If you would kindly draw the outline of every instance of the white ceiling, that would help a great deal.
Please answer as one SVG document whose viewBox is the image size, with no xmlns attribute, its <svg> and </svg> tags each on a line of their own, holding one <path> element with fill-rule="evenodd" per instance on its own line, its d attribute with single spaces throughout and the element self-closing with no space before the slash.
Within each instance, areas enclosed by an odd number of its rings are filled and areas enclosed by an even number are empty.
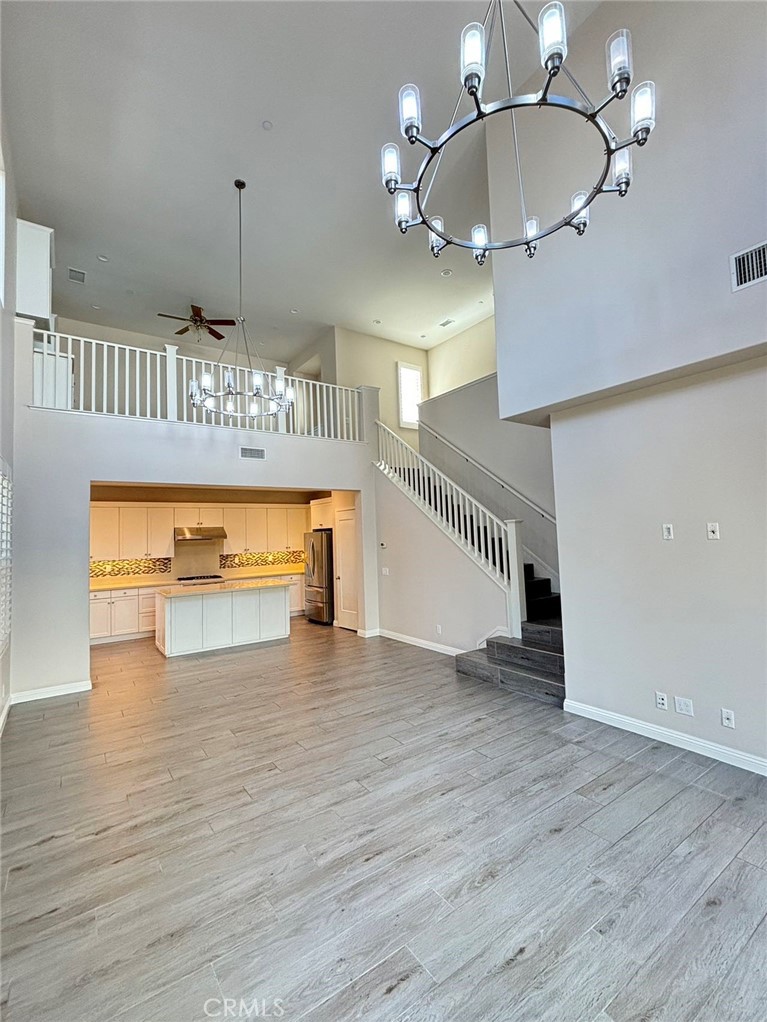
<svg viewBox="0 0 767 1022">
<path fill-rule="evenodd" d="M 216 318 L 236 312 L 236 176 L 244 177 L 245 315 L 266 356 L 290 359 L 330 323 L 428 348 L 485 318 L 493 310 L 490 264 L 480 270 L 468 254 L 450 250 L 437 261 L 429 255 L 423 227 L 403 238 L 393 225 L 391 201 L 379 182 L 379 150 L 385 141 L 400 141 L 408 176 L 413 176 L 417 157 L 398 135 L 397 93 L 401 84 L 414 80 L 421 88 L 426 133 L 436 137 L 448 125 L 459 87 L 458 50 L 462 26 L 485 15 L 486 0 L 407 2 L 108 2 L 3 2 L 3 91 L 21 217 L 55 228 L 54 306 L 59 316 L 170 337 L 173 324 L 156 318 L 157 311 L 185 315 L 192 300 Z M 478 219 L 488 200 L 483 140 L 478 137 L 443 165 L 438 211 L 447 217 L 464 202 Z M 537 66 L 537 41 L 510 3 L 507 12 L 517 82 L 522 83 Z M 594 10 L 596 3 L 568 3 L 570 30 Z M 68 266 L 87 271 L 86 286 L 67 281 Z M 526 5 L 535 17 L 539 4 Z"/>
</svg>

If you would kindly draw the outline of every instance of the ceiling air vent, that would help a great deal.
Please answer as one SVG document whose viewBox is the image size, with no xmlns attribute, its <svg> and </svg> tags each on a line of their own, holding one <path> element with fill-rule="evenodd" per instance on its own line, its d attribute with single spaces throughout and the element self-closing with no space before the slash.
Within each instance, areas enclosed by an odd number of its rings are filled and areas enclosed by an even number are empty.
<svg viewBox="0 0 767 1022">
<path fill-rule="evenodd" d="M 448 318 L 440 323 L 439 326 L 443 328 L 453 324 L 455 320 Z"/>
<path fill-rule="evenodd" d="M 730 257 L 732 291 L 735 292 L 751 285 L 767 279 L 767 242 L 735 254 Z"/>
<path fill-rule="evenodd" d="M 266 450 L 262 448 L 244 447 L 240 447 L 240 459 L 253 460 L 266 460 Z"/>
<path fill-rule="evenodd" d="M 68 277 L 70 281 L 79 283 L 80 284 L 85 284 L 86 276 L 85 271 L 75 269 L 70 267 L 68 270 Z"/>
</svg>

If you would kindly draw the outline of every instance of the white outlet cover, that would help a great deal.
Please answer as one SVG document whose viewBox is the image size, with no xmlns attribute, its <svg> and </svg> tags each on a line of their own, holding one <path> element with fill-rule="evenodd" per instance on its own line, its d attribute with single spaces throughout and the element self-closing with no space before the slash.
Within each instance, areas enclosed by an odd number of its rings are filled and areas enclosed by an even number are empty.
<svg viewBox="0 0 767 1022">
<path fill-rule="evenodd" d="M 734 711 L 725 708 L 721 708 L 721 722 L 723 727 L 734 729 L 735 727 L 735 716 Z"/>
<path fill-rule="evenodd" d="M 669 523 L 664 523 L 662 526 L 662 536 L 664 540 L 674 540 L 673 524 Z"/>
<path fill-rule="evenodd" d="M 668 699 L 667 694 L 657 691 L 655 693 L 655 700 L 656 708 L 663 710 L 668 710 Z"/>
<path fill-rule="evenodd" d="M 710 540 L 720 540 L 719 522 L 708 522 L 707 525 L 707 538 Z"/>
<path fill-rule="evenodd" d="M 693 703 L 691 699 L 682 697 L 674 696 L 675 712 L 693 717 L 694 716 Z"/>
</svg>

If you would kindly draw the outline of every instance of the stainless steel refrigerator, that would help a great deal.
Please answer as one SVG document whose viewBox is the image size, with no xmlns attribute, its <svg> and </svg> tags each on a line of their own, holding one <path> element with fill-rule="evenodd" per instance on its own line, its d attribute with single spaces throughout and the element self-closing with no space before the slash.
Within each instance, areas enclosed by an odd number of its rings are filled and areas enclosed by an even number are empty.
<svg viewBox="0 0 767 1022">
<path fill-rule="evenodd" d="M 332 625 L 334 618 L 334 593 L 333 568 L 332 529 L 319 529 L 305 534 L 304 538 L 305 558 L 305 616 L 312 621 Z"/>
</svg>

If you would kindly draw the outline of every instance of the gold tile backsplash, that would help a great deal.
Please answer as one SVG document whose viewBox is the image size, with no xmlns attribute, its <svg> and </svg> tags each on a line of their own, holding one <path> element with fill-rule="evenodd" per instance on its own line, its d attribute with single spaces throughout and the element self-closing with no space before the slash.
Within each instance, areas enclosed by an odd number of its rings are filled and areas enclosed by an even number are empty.
<svg viewBox="0 0 767 1022">
<path fill-rule="evenodd" d="M 303 550 L 284 550 L 273 552 L 261 552 L 230 554 L 220 554 L 219 559 L 219 565 L 220 569 L 260 566 L 281 565 L 299 563 L 303 563 L 305 556 Z"/>
<path fill-rule="evenodd" d="M 157 558 L 153 559 L 119 560 L 109 561 L 90 561 L 90 577 L 95 578 L 149 575 L 172 573 L 172 558 Z M 219 569 L 304 563 L 304 550 L 281 550 L 283 551 L 233 554 L 219 554 Z"/>
<path fill-rule="evenodd" d="M 172 558 L 157 558 L 153 559 L 119 560 L 109 561 L 90 561 L 90 578 L 96 578 L 159 574 L 157 573 L 170 573 L 172 569 Z"/>
</svg>

